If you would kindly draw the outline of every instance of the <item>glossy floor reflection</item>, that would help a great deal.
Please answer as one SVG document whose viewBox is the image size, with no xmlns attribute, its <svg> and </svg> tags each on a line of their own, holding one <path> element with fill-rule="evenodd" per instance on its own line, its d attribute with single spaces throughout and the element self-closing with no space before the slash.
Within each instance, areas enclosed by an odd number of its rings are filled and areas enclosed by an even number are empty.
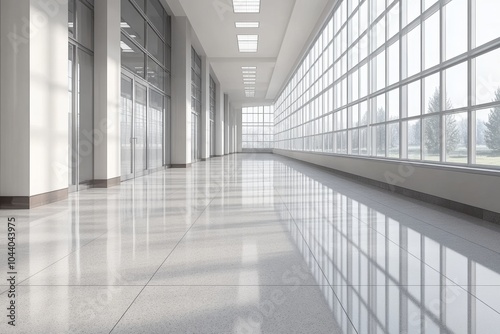
<svg viewBox="0 0 500 334">
<path fill-rule="evenodd" d="M 199 163 L 187 170 L 173 169 L 136 179 L 107 190 L 93 189 L 72 194 L 68 200 L 27 211 L 0 211 L 2 231 L 0 236 L 1 268 L 6 275 L 6 218 L 13 215 L 17 221 L 18 320 L 16 329 L 9 328 L 4 320 L 0 326 L 0 333 L 341 333 L 496 333 L 500 327 L 500 226 L 351 181 L 310 165 L 277 156 L 264 154 L 240 154 Z M 6 303 L 6 280 L 1 280 L 2 299 Z"/>
</svg>

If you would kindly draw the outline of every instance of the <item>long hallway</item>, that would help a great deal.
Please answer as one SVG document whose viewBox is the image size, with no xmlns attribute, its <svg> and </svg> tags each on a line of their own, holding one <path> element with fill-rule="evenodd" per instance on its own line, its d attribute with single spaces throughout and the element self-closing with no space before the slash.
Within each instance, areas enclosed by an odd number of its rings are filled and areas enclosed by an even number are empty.
<svg viewBox="0 0 500 334">
<path fill-rule="evenodd" d="M 71 194 L 69 199 L 27 211 L 2 211 L 1 252 L 6 253 L 6 216 L 15 217 L 17 224 L 18 302 L 19 317 L 16 333 L 393 333 L 495 333 L 500 327 L 500 226 L 352 181 L 311 165 L 271 154 L 237 154 L 198 163 L 187 169 L 170 169 L 126 182 L 114 188 L 87 190 Z M 2 293 L 4 298 L 8 284 L 2 279 Z M 8 271 L 6 263 L 1 263 L 3 273 Z M 8 332 L 4 321 L 0 332 Z"/>
</svg>

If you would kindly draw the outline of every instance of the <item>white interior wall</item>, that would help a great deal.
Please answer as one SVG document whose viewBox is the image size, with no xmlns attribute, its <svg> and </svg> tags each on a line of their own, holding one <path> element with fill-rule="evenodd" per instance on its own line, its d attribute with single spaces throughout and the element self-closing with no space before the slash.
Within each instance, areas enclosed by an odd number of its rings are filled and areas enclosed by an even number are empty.
<svg viewBox="0 0 500 334">
<path fill-rule="evenodd" d="M 68 188 L 68 69 L 66 65 L 68 61 L 68 34 L 67 30 L 68 12 L 67 2 L 56 2 L 50 3 L 33 0 L 0 1 L 1 29 L 1 93 L 3 97 L 0 103 L 1 146 L 2 158 L 0 164 L 0 196 L 32 196 Z"/>
<path fill-rule="evenodd" d="M 352 174 L 358 175 L 366 178 L 386 183 L 390 182 L 397 186 L 435 196 L 495 212 L 500 213 L 500 208 L 498 197 L 500 186 L 500 179 L 495 172 L 488 173 L 479 171 L 471 172 L 464 168 L 443 167 L 414 163 L 387 161 L 375 159 L 328 155 L 315 153 L 281 150 L 275 149 L 274 153 Z"/>
<path fill-rule="evenodd" d="M 30 196 L 46 193 L 51 191 L 64 189 L 68 187 L 68 138 L 69 134 L 68 125 L 68 67 L 60 65 L 68 63 L 68 7 L 67 2 L 54 2 L 50 4 L 41 1 L 30 0 L 30 14 L 33 24 L 39 20 L 34 36 L 30 40 L 30 59 L 29 63 L 30 73 L 30 126 Z"/>
<path fill-rule="evenodd" d="M 0 151 L 2 155 L 0 161 L 0 196 L 30 196 L 30 132 L 29 125 L 30 109 L 29 94 L 30 90 L 29 47 L 29 37 L 27 27 L 23 22 L 23 18 L 29 17 L 30 1 L 0 1 L 0 92 L 1 96 L 0 103 Z"/>
</svg>

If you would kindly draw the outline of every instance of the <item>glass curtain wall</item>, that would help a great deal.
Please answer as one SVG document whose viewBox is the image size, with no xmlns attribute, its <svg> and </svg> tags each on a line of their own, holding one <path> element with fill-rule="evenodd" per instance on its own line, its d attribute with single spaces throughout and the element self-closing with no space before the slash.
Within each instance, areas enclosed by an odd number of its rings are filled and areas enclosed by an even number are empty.
<svg viewBox="0 0 500 334">
<path fill-rule="evenodd" d="M 274 108 L 271 106 L 261 106 L 257 107 L 252 107 L 242 108 L 242 149 L 272 149 L 274 140 L 273 131 L 274 127 L 273 118 Z"/>
<path fill-rule="evenodd" d="M 121 97 L 121 123 L 122 179 L 127 179 L 142 175 L 170 164 L 170 87 L 171 39 L 170 18 L 161 4 L 158 0 L 122 0 L 121 29 L 122 92 Z"/>
<path fill-rule="evenodd" d="M 276 103 L 275 120 L 276 147 L 282 149 L 421 161 L 443 164 L 484 166 L 490 168 L 500 168 L 500 27 L 496 22 L 496 15 L 500 10 L 500 2 L 487 0 L 454 0 L 448 1 L 426 0 L 343 0 L 337 5 L 332 16 L 320 33 Z"/>
<path fill-rule="evenodd" d="M 191 78 L 192 78 L 191 101 L 191 115 L 192 137 L 191 136 L 192 144 L 192 162 L 195 162 L 201 159 L 201 88 L 201 58 L 192 47 Z"/>
<path fill-rule="evenodd" d="M 68 96 L 69 106 L 68 110 L 69 146 L 69 191 L 77 191 L 91 186 L 94 178 L 93 170 L 94 166 L 94 109 L 93 105 L 94 101 L 93 85 L 94 59 L 93 32 L 94 21 L 93 17 L 94 13 L 93 2 L 82 0 L 70 0 L 68 3 L 69 7 L 68 24 L 69 41 L 68 58 Z"/>
<path fill-rule="evenodd" d="M 211 157 L 215 156 L 216 135 L 215 128 L 215 123 L 216 101 L 216 86 L 215 82 L 212 77 L 211 75 L 210 78 L 210 113 L 209 117 L 210 127 L 210 155 Z"/>
</svg>

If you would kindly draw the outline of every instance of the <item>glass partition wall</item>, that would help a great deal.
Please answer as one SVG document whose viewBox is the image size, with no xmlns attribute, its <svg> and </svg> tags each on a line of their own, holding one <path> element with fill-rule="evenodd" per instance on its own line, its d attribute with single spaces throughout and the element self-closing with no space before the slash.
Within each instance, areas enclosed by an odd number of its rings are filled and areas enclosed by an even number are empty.
<svg viewBox="0 0 500 334">
<path fill-rule="evenodd" d="M 69 106 L 68 110 L 69 146 L 69 191 L 72 192 L 91 187 L 94 177 L 94 140 L 94 111 L 93 74 L 94 70 L 93 21 L 94 10 L 93 2 L 82 0 L 70 0 L 68 3 L 69 7 L 68 24 L 69 41 L 68 58 L 68 98 Z"/>
<path fill-rule="evenodd" d="M 161 168 L 170 164 L 170 77 L 171 39 L 170 18 L 161 4 L 158 0 L 122 0 L 121 31 L 122 90 L 121 97 L 121 160 L 122 180 L 133 178 Z"/>
<path fill-rule="evenodd" d="M 453 0 L 449 1 L 425 0 L 346 0 L 338 2 L 333 15 L 324 27 L 275 104 L 275 147 L 281 149 L 373 157 L 490 168 L 500 168 L 500 26 L 496 22 L 496 15 L 500 10 L 500 2 L 487 0 Z"/>
</svg>

